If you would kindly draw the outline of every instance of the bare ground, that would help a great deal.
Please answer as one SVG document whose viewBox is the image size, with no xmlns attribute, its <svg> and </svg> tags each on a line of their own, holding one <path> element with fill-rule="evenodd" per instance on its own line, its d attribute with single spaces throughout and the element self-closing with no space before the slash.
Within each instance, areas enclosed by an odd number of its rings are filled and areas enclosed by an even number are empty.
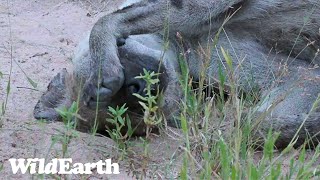
<svg viewBox="0 0 320 180">
<path fill-rule="evenodd" d="M 6 98 L 6 90 L 11 64 L 12 66 L 11 85 L 5 117 L 3 119 L 3 126 L 0 130 L 0 165 L 4 163 L 4 168 L 0 173 L 1 179 L 30 179 L 31 175 L 12 175 L 11 168 L 7 160 L 10 158 L 45 158 L 50 159 L 54 157 L 62 157 L 61 145 L 57 143 L 51 147 L 54 137 L 62 133 L 64 129 L 63 123 L 58 123 L 42 124 L 34 120 L 32 113 L 35 105 L 51 79 L 55 75 L 63 68 L 71 68 L 71 60 L 75 46 L 90 30 L 94 22 L 103 14 L 110 12 L 118 7 L 123 2 L 118 0 L 103 0 L 95 1 L 81 0 L 28 0 L 24 1 L 18 0 L 0 0 L 0 72 L 4 72 L 4 76 L 0 83 L 0 103 L 4 102 Z M 72 139 L 68 151 L 74 162 L 94 162 L 117 156 L 117 152 L 114 151 L 114 143 L 109 138 L 93 136 L 88 134 L 78 133 L 78 137 Z M 136 154 L 138 161 L 130 163 L 126 160 L 120 161 L 120 175 L 110 176 L 101 176 L 95 175 L 82 177 L 92 179 L 99 178 L 106 179 L 107 177 L 111 179 L 131 179 L 132 172 L 129 176 L 129 164 L 134 164 L 130 168 L 138 172 L 140 167 L 139 154 Z M 150 159 L 150 163 L 154 163 L 158 165 L 162 163 L 162 158 L 169 157 L 172 155 L 162 156 L 168 150 L 174 151 L 178 146 L 168 147 L 166 144 L 164 152 L 156 152 L 155 160 Z M 166 141 L 162 138 L 158 138 L 151 144 L 150 148 L 159 149 Z M 34 89 L 29 82 L 27 76 L 39 85 Z M 11 47 L 12 49 L 12 59 L 11 56 Z"/>
<path fill-rule="evenodd" d="M 0 130 L 0 164 L 5 166 L 0 172 L 1 179 L 31 179 L 32 175 L 13 175 L 9 164 L 7 160 L 11 158 L 29 158 L 33 157 L 50 159 L 56 157 L 62 157 L 62 149 L 59 143 L 53 144 L 53 138 L 63 133 L 64 127 L 62 123 L 54 123 L 46 124 L 35 121 L 32 114 L 34 107 L 51 78 L 63 68 L 71 69 L 71 60 L 75 46 L 90 30 L 94 22 L 101 16 L 117 8 L 124 0 L 24 0 L 0 0 L 0 72 L 4 73 L 4 77 L 0 81 L 0 103 L 5 102 L 7 83 L 9 77 L 10 67 L 12 66 L 11 84 L 6 113 L 3 119 L 3 126 Z M 134 172 L 140 173 L 147 167 L 149 176 L 163 179 L 177 177 L 177 173 L 171 173 L 180 171 L 179 161 L 181 153 L 179 149 L 181 142 L 179 135 L 173 135 L 176 129 L 167 134 L 163 134 L 159 137 L 154 137 L 149 147 L 151 159 L 145 159 L 139 140 L 133 141 L 135 153 L 132 154 L 132 158 L 120 161 L 120 175 L 101 176 L 96 174 L 81 177 L 85 179 L 131 179 Z M 94 136 L 78 132 L 76 137 L 71 140 L 68 152 L 68 156 L 73 158 L 73 162 L 95 162 L 101 159 L 113 158 L 117 160 L 119 153 L 115 150 L 113 141 L 105 137 Z M 37 88 L 33 88 L 26 77 L 28 77 L 38 84 Z M 289 161 L 283 161 L 284 171 L 288 165 Z M 72 179 L 79 179 L 75 175 Z"/>
</svg>

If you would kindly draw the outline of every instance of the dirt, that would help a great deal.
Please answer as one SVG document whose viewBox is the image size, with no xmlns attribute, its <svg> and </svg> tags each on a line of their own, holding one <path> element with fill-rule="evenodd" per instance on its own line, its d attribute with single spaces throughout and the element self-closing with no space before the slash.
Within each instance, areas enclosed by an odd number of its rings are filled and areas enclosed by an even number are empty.
<svg viewBox="0 0 320 180">
<path fill-rule="evenodd" d="M 3 126 L 0 130 L 0 165 L 3 164 L 3 168 L 0 172 L 1 179 L 30 179 L 32 176 L 19 174 L 13 176 L 8 159 L 13 158 L 31 158 L 33 157 L 50 159 L 56 157 L 62 157 L 62 151 L 61 144 L 57 143 L 53 143 L 55 138 L 62 134 L 65 126 L 61 123 L 40 123 L 33 118 L 33 109 L 36 103 L 52 78 L 55 75 L 63 68 L 72 69 L 71 59 L 75 48 L 77 44 L 90 30 L 99 17 L 116 9 L 124 2 L 117 0 L 99 0 L 95 1 L 83 0 L 28 0 L 24 1 L 18 0 L 0 0 L 0 70 L 4 75 L 0 82 L 0 103 L 5 102 L 7 95 L 7 86 L 11 65 L 12 71 L 10 83 L 10 89 L 6 111 L 3 120 Z M 110 158 L 118 159 L 117 153 L 114 149 L 114 144 L 112 140 L 106 137 L 93 136 L 88 134 L 77 132 L 77 136 L 71 140 L 68 150 L 68 155 L 73 158 L 73 162 L 94 162 Z M 128 163 L 127 160 L 119 161 L 120 165 L 120 175 L 116 175 L 100 176 L 95 174 L 88 176 L 82 176 L 82 178 L 95 179 L 132 179 L 132 173 L 128 176 L 129 168 L 129 164 L 133 164 L 131 168 L 135 168 L 135 171 L 139 171 L 139 161 Z M 155 149 L 167 142 L 162 138 L 158 138 L 149 146 Z M 155 156 L 157 159 L 149 161 L 160 165 L 164 156 Z M 165 153 L 169 149 L 176 150 L 178 145 L 168 148 L 163 152 L 153 151 L 158 155 Z M 28 78 L 37 84 L 37 88 L 32 86 Z M 78 176 L 72 176 L 73 179 L 78 179 Z M 136 159 L 140 158 L 138 153 Z M 167 155 L 164 157 L 171 157 Z"/>
</svg>

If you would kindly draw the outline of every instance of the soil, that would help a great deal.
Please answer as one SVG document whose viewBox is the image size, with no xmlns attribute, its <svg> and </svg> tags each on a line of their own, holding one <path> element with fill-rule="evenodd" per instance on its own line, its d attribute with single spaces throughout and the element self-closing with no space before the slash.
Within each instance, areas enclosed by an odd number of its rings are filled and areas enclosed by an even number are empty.
<svg viewBox="0 0 320 180">
<path fill-rule="evenodd" d="M 4 74 L 0 82 L 0 103 L 4 102 L 7 97 L 7 85 L 11 66 L 12 68 L 7 106 L 0 133 L 0 165 L 3 164 L 3 168 L 0 172 L 1 179 L 30 179 L 32 175 L 12 174 L 8 158 L 44 158 L 49 159 L 63 157 L 60 143 L 53 143 L 55 138 L 62 134 L 64 130 L 64 125 L 58 122 L 49 124 L 36 121 L 33 117 L 33 108 L 53 77 L 64 68 L 71 69 L 73 52 L 77 44 L 90 30 L 98 18 L 117 9 L 125 1 L 117 0 L 39 0 L 28 0 L 24 1 L 18 0 L 0 0 L 0 71 Z M 77 132 L 77 136 L 71 140 L 68 150 L 68 155 L 76 162 L 94 162 L 110 158 L 119 159 L 112 140 L 106 137 L 93 136 L 89 134 Z M 81 177 L 87 179 L 132 179 L 132 173 L 128 174 L 130 165 L 138 171 L 140 161 L 129 163 L 124 160 L 120 162 L 120 175 L 100 176 L 96 174 Z M 160 156 L 170 149 L 175 150 L 178 146 L 172 147 L 165 146 L 167 150 L 163 152 L 154 151 L 156 159 L 149 161 L 158 164 L 163 163 L 162 159 L 172 155 Z M 165 138 L 156 138 L 149 148 L 159 149 L 158 147 L 166 143 Z M 38 87 L 33 87 L 28 79 L 36 83 Z M 79 179 L 76 175 L 71 179 Z"/>
<path fill-rule="evenodd" d="M 37 178 L 41 176 L 33 175 L 12 174 L 8 158 L 44 158 L 48 159 L 63 157 L 61 144 L 55 141 L 65 130 L 64 124 L 58 122 L 52 123 L 42 123 L 33 119 L 33 108 L 53 77 L 64 68 L 72 69 L 71 61 L 76 45 L 90 30 L 99 17 L 120 7 L 124 0 L 7 0 L 0 0 L 0 71 L 4 74 L 0 81 L 0 103 L 5 102 L 7 95 L 7 84 L 10 76 L 10 90 L 5 114 L 2 118 L 3 123 L 0 132 L 0 168 L 3 163 L 3 168 L 0 172 L 1 179 L 24 179 Z M 112 158 L 120 163 L 120 175 L 99 175 L 95 173 L 91 175 L 80 176 L 84 179 L 132 179 L 132 175 L 136 172 L 143 172 L 147 162 L 148 176 L 163 179 L 177 177 L 177 173 L 170 172 L 179 172 L 181 155 L 180 146 L 183 142 L 177 129 L 169 129 L 168 133 L 153 137 L 149 146 L 150 152 L 150 160 L 145 158 L 142 146 L 142 142 L 137 139 L 132 141 L 134 145 L 132 158 L 119 160 L 121 153 L 114 149 L 115 143 L 109 138 L 102 136 L 98 136 L 77 132 L 70 142 L 67 155 L 72 158 L 74 162 L 92 162 Z M 79 179 L 79 176 L 67 176 L 72 179 Z M 37 88 L 31 85 L 30 80 L 37 84 Z M 283 167 L 289 164 L 284 161 Z M 12 66 L 12 74 L 8 74 Z M 57 178 L 51 176 L 45 178 Z"/>
</svg>

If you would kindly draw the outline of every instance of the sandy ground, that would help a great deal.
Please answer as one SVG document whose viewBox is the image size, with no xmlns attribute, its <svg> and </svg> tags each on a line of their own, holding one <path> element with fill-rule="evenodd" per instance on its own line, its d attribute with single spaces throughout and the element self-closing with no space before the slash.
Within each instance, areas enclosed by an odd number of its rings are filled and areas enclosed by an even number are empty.
<svg viewBox="0 0 320 180">
<path fill-rule="evenodd" d="M 49 159 L 62 156 L 61 144 L 57 143 L 52 146 L 52 139 L 63 132 L 63 125 L 59 123 L 41 124 L 34 120 L 32 113 L 35 105 L 41 95 L 46 89 L 48 82 L 63 68 L 71 68 L 71 60 L 75 46 L 90 30 L 94 22 L 102 15 L 110 12 L 120 6 L 124 2 L 119 0 L 26 0 L 0 0 L 0 70 L 4 75 L 0 82 L 0 103 L 4 102 L 6 98 L 6 90 L 11 64 L 12 66 L 11 85 L 6 112 L 3 118 L 3 126 L 0 130 L 0 166 L 4 165 L 0 173 L 1 179 L 31 179 L 30 175 L 12 174 L 8 159 L 13 158 L 45 158 Z M 81 133 L 77 133 L 77 137 L 72 140 L 69 146 L 68 155 L 73 158 L 73 162 L 94 162 L 118 156 L 113 147 L 114 143 L 106 137 L 99 137 Z M 166 148 L 163 152 L 154 151 L 156 158 L 148 161 L 152 171 L 152 163 L 159 165 L 166 162 L 171 155 L 179 146 L 173 142 L 174 146 L 168 147 L 166 138 L 156 138 L 150 146 L 151 149 Z M 139 152 L 136 156 L 137 162 L 129 162 L 125 160 L 120 163 L 120 175 L 108 176 L 89 175 L 81 177 L 85 179 L 132 179 L 132 173 L 128 175 L 129 170 L 134 171 L 139 171 L 141 160 Z M 27 77 L 38 84 L 34 89 L 28 81 Z M 154 170 L 154 176 L 163 176 L 159 170 Z M 12 59 L 10 54 L 12 47 Z M 34 179 L 40 176 L 33 176 Z M 76 176 L 71 178 L 79 179 Z M 173 152 L 164 156 L 168 152 Z"/>
<path fill-rule="evenodd" d="M 7 110 L 3 119 L 3 126 L 0 130 L 0 166 L 4 166 L 0 173 L 0 179 L 31 179 L 31 175 L 12 174 L 8 159 L 13 158 L 30 158 L 34 157 L 50 159 L 56 157 L 62 157 L 61 144 L 57 143 L 53 144 L 55 138 L 63 133 L 63 123 L 55 123 L 45 124 L 35 121 L 32 114 L 34 106 L 46 88 L 49 81 L 63 68 L 72 68 L 71 60 L 75 46 L 90 30 L 94 22 L 101 16 L 117 8 L 122 4 L 124 0 L 7 0 L 0 0 L 0 70 L 4 75 L 0 82 L 0 104 L 6 100 L 6 89 L 11 65 L 12 65 L 11 86 L 8 101 Z M 149 176 L 163 179 L 177 177 L 177 174 L 167 172 L 179 172 L 179 160 L 180 154 L 179 147 L 181 140 L 178 136 L 170 137 L 163 135 L 159 137 L 154 137 L 149 147 L 151 155 L 148 161 Z M 71 140 L 68 152 L 68 157 L 72 157 L 74 162 L 95 162 L 101 159 L 118 158 L 118 154 L 114 149 L 114 143 L 109 138 L 89 135 L 78 132 L 76 137 Z M 145 162 L 143 152 L 139 146 L 140 141 L 133 141 L 137 147 L 133 158 L 119 161 L 121 175 L 105 176 L 94 175 L 82 176 L 81 179 L 132 179 L 133 172 L 140 172 Z M 37 88 L 33 88 L 28 81 L 27 76 L 37 84 Z M 283 161 L 283 169 L 289 166 L 289 161 Z M 76 175 L 72 179 L 80 179 Z M 40 176 L 33 176 L 36 180 Z"/>
</svg>

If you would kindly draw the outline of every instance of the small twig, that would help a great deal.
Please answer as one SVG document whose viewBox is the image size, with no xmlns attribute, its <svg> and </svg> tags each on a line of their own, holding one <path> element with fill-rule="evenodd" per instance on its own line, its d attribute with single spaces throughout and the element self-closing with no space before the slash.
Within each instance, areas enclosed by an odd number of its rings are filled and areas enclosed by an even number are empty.
<svg viewBox="0 0 320 180">
<path fill-rule="evenodd" d="M 41 56 L 47 55 L 48 53 L 49 52 L 45 52 L 41 53 L 37 53 L 29 57 L 30 58 Z"/>
<path fill-rule="evenodd" d="M 17 87 L 15 88 L 22 89 L 26 89 L 36 91 L 41 91 L 39 90 L 34 88 L 22 87 Z"/>
</svg>

